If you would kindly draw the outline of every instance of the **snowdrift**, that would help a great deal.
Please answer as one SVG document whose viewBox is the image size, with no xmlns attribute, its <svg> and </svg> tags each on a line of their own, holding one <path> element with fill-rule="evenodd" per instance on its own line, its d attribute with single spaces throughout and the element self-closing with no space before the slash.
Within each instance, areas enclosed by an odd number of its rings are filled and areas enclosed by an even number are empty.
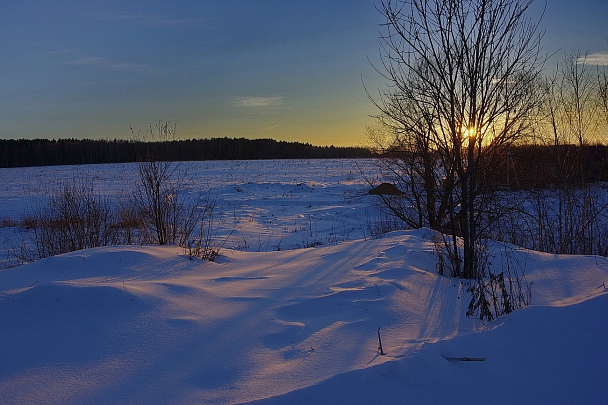
<svg viewBox="0 0 608 405">
<path fill-rule="evenodd" d="M 406 403 L 603 403 L 608 396 L 605 379 L 608 374 L 608 326 L 604 320 L 608 305 L 608 262 L 605 258 L 560 256 L 520 250 L 532 288 L 532 306 L 487 324 L 464 316 L 469 300 L 460 281 L 437 276 L 428 231 L 394 232 L 380 239 L 355 241 L 319 248 L 257 253 L 226 250 L 218 263 L 189 260 L 178 247 L 128 246 L 93 249 L 45 259 L 25 266 L 0 271 L 0 336 L 0 403 Z M 479 362 L 454 361 L 452 357 L 484 358 Z M 378 327 L 386 356 L 378 354 Z"/>
</svg>

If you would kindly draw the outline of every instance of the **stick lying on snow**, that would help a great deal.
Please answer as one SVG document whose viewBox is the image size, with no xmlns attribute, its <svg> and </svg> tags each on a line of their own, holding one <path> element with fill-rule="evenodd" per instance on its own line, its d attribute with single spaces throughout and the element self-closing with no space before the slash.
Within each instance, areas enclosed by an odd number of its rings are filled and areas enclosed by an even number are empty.
<svg viewBox="0 0 608 405">
<path fill-rule="evenodd" d="M 441 356 L 444 357 L 446 360 L 451 361 L 459 361 L 470 362 L 474 361 L 479 362 L 487 360 L 485 359 L 487 358 L 479 357 L 449 357 Z"/>
<path fill-rule="evenodd" d="M 486 358 L 484 357 L 452 357 L 440 356 L 442 357 L 448 361 L 486 361 Z"/>
</svg>

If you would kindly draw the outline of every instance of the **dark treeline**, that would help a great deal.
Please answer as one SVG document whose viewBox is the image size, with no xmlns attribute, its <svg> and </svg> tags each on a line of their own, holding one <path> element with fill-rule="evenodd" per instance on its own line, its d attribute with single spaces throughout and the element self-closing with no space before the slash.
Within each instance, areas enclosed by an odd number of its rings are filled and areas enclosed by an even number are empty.
<svg viewBox="0 0 608 405">
<path fill-rule="evenodd" d="M 0 168 L 15 167 L 120 163 L 134 162 L 153 156 L 155 160 L 170 161 L 233 160 L 282 159 L 345 158 L 371 157 L 371 153 L 367 148 L 357 147 L 314 146 L 306 143 L 279 141 L 270 139 L 220 138 L 204 139 L 149 142 L 129 140 L 112 140 L 68 139 L 50 140 L 46 139 L 24 140 L 0 140 Z"/>
<path fill-rule="evenodd" d="M 549 145 L 526 144 L 512 146 L 486 158 L 489 162 L 479 174 L 479 178 L 484 190 L 525 190 L 549 188 L 566 188 L 579 187 L 589 184 L 608 180 L 608 145 Z M 382 156 L 392 159 L 410 159 L 410 155 L 403 149 L 389 149 L 385 151 L 378 151 L 376 156 Z"/>
<path fill-rule="evenodd" d="M 608 181 L 608 145 L 585 145 L 581 146 L 573 145 L 522 145 L 509 148 L 508 152 L 494 157 L 495 161 L 491 166 L 494 172 L 482 174 L 486 181 L 496 182 L 498 186 L 507 186 L 511 189 L 536 189 L 557 187 L 561 188 L 576 187 L 601 181 Z"/>
</svg>

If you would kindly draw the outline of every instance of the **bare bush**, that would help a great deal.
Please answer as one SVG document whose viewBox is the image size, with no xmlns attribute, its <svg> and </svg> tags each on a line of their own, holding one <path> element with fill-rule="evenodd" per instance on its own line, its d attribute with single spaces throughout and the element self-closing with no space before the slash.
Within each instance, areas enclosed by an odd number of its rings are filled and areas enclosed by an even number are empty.
<svg viewBox="0 0 608 405">
<path fill-rule="evenodd" d="M 13 256 L 23 263 L 76 250 L 109 245 L 138 243 L 177 244 L 187 250 L 189 255 L 211 260 L 216 258 L 223 244 L 215 244 L 217 229 L 213 224 L 214 202 L 196 196 L 180 165 L 173 162 L 156 160 L 162 151 L 156 149 L 170 144 L 166 141 L 175 140 L 176 126 L 160 122 L 156 127 L 158 133 L 154 134 L 152 127 L 145 133 L 148 138 L 156 136 L 163 142 L 151 144 L 138 165 L 140 184 L 132 193 L 123 194 L 115 202 L 93 192 L 93 184 L 82 179 L 65 186 L 46 203 L 39 206 L 22 221 L 31 237 L 31 241 L 23 241 L 19 247 L 13 249 Z"/>
<path fill-rule="evenodd" d="M 126 194 L 128 195 L 119 197 L 118 202 L 118 211 L 116 214 L 117 219 L 114 225 L 120 232 L 122 243 L 127 244 L 142 244 L 147 243 L 150 239 L 146 232 L 144 215 L 139 208 L 136 200 L 132 194 Z"/>
<path fill-rule="evenodd" d="M 435 233 L 432 239 L 434 244 L 433 254 L 436 258 L 436 263 L 439 274 L 451 277 L 458 277 L 460 272 L 461 248 L 460 240 L 457 238 L 453 238 L 443 233 Z"/>
<path fill-rule="evenodd" d="M 486 244 L 479 244 L 477 251 L 478 258 L 482 271 L 477 279 L 468 281 L 467 292 L 471 298 L 468 308 L 467 316 L 471 317 L 475 316 L 482 320 L 490 321 L 499 317 L 510 313 L 519 308 L 529 305 L 531 300 L 531 287 L 525 277 L 526 257 L 517 257 L 519 253 L 505 246 L 496 246 L 492 249 Z"/>
<path fill-rule="evenodd" d="M 141 219 L 147 241 L 161 245 L 174 244 L 188 249 L 189 255 L 208 259 L 213 256 L 210 252 L 217 230 L 214 226 L 213 219 L 215 204 L 209 197 L 200 198 L 201 191 L 196 191 L 185 177 L 185 173 L 180 165 L 174 162 L 159 162 L 152 159 L 139 163 L 140 185 L 135 194 L 136 217 Z M 215 228 L 215 233 L 210 231 Z"/>
<path fill-rule="evenodd" d="M 372 218 L 366 215 L 366 230 L 371 238 L 378 238 L 385 234 L 395 231 L 404 229 L 404 225 L 402 221 L 397 218 L 393 216 L 385 215 L 382 213 L 375 218 Z"/>
<path fill-rule="evenodd" d="M 104 246 L 116 243 L 120 236 L 117 232 L 112 220 L 112 205 L 106 197 L 94 193 L 92 185 L 85 181 L 81 180 L 65 186 L 50 198 L 48 202 L 35 208 L 33 213 L 21 222 L 27 223 L 32 235 L 32 244 L 23 243 L 15 255 L 19 260 L 28 261 L 92 247 Z"/>
<path fill-rule="evenodd" d="M 138 165 L 140 184 L 134 195 L 134 199 L 137 211 L 142 216 L 146 236 L 153 242 L 161 245 L 174 244 L 184 247 L 190 244 L 195 229 L 201 225 L 207 215 L 213 212 L 212 207 L 192 195 L 190 185 L 180 164 L 175 162 L 157 160 L 163 151 L 156 149 L 161 146 L 166 146 L 170 143 L 151 144 L 146 155 L 140 159 Z M 146 133 L 146 138 L 167 141 L 176 139 L 176 124 L 171 125 L 167 122 L 159 121 L 154 132 L 152 125 Z"/>
<path fill-rule="evenodd" d="M 0 227 L 3 228 L 13 228 L 19 226 L 19 223 L 15 220 L 11 218 L 5 217 L 0 222 Z"/>
<path fill-rule="evenodd" d="M 219 239 L 217 234 L 219 228 L 215 221 L 215 202 L 207 198 L 195 205 L 189 210 L 189 214 L 182 222 L 182 237 L 180 240 L 180 244 L 190 259 L 196 257 L 204 260 L 215 261 L 219 256 L 222 248 L 232 233 L 228 234 L 224 239 Z"/>
<path fill-rule="evenodd" d="M 155 170 L 168 167 L 163 163 L 144 167 L 142 173 L 149 173 L 147 185 L 151 187 L 147 194 L 144 186 L 134 195 L 127 194 L 114 201 L 105 196 L 96 194 L 91 183 L 80 180 L 64 186 L 45 203 L 37 206 L 20 221 L 26 236 L 19 245 L 11 249 L 11 256 L 19 263 L 26 263 L 43 258 L 83 249 L 103 246 L 125 244 L 174 243 L 184 248 L 190 257 L 197 257 L 207 260 L 214 260 L 219 254 L 223 243 L 216 243 L 218 227 L 214 224 L 214 211 L 215 203 L 208 198 L 202 199 L 193 197 L 184 186 L 184 181 L 174 183 L 172 178 L 166 177 Z"/>
<path fill-rule="evenodd" d="M 181 193 L 178 182 L 174 180 L 173 176 L 176 171 L 177 165 L 171 162 L 159 162 L 152 160 L 139 163 L 140 186 L 136 196 L 138 207 L 144 218 L 147 226 L 156 243 L 161 245 L 175 243 L 177 236 L 177 219 L 180 215 Z"/>
</svg>

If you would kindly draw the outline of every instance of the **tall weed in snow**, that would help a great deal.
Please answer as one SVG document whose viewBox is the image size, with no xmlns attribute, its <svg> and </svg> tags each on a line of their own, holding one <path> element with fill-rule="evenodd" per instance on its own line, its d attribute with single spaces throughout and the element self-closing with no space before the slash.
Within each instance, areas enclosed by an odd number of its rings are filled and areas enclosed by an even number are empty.
<svg viewBox="0 0 608 405">
<path fill-rule="evenodd" d="M 215 261 L 219 256 L 222 248 L 232 233 L 220 240 L 217 236 L 219 229 L 215 220 L 215 202 L 208 198 L 200 200 L 198 204 L 191 206 L 188 210 L 188 214 L 182 222 L 182 229 L 179 244 L 184 250 L 190 259 L 197 257 L 206 260 Z"/>
<path fill-rule="evenodd" d="M 467 317 L 476 317 L 482 320 L 490 321 L 499 317 L 510 313 L 519 308 L 529 305 L 531 298 L 531 287 L 525 276 L 525 272 L 527 257 L 513 247 L 481 238 L 476 245 L 476 258 L 478 265 L 478 276 L 474 279 L 465 280 L 466 290 L 470 300 L 467 312 Z M 454 239 L 441 233 L 437 232 L 431 237 L 434 244 L 434 253 L 439 274 L 450 277 L 458 277 L 463 245 L 460 238 Z"/>
<path fill-rule="evenodd" d="M 503 240 L 531 249 L 560 254 L 595 254 L 604 256 L 608 254 L 608 246 L 606 237 L 608 236 L 608 201 L 606 197 L 606 186 L 602 184 L 589 184 L 581 187 L 535 190 L 520 194 L 524 196 L 526 203 L 522 205 L 521 210 L 514 212 L 508 217 L 502 218 L 499 225 L 494 229 L 511 229 L 517 231 L 505 234 Z"/>
<path fill-rule="evenodd" d="M 467 316 L 489 321 L 512 312 L 517 309 L 529 305 L 531 300 L 531 287 L 525 277 L 526 257 L 510 247 L 496 244 L 490 245 L 489 240 L 479 244 L 476 249 L 481 271 L 477 279 L 468 281 L 467 292 L 471 298 L 468 308 Z"/>
</svg>

